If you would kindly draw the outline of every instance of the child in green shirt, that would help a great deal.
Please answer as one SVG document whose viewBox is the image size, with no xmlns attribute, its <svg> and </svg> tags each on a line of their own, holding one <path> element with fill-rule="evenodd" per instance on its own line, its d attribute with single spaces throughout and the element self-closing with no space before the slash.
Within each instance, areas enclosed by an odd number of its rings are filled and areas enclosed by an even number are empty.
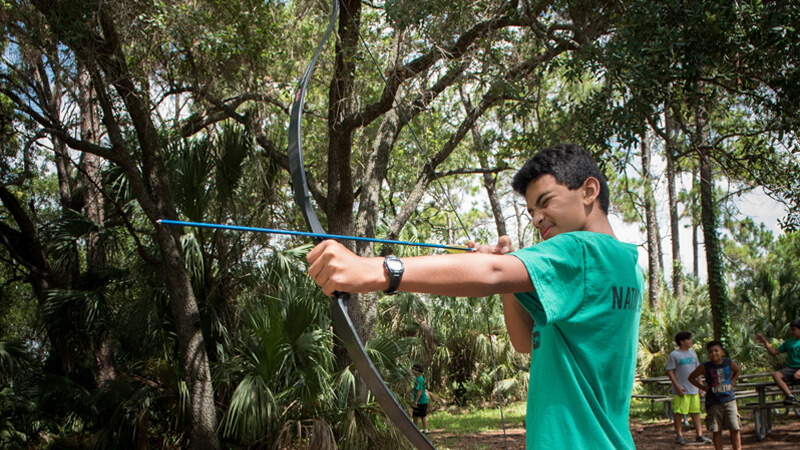
<svg viewBox="0 0 800 450">
<path fill-rule="evenodd" d="M 797 400 L 786 383 L 796 383 L 800 382 L 800 319 L 790 322 L 790 332 L 793 337 L 783 342 L 776 350 L 763 335 L 757 333 L 756 337 L 765 347 L 771 355 L 776 356 L 781 353 L 787 353 L 787 366 L 780 370 L 776 371 L 772 374 L 775 383 L 785 395 L 784 404 L 788 406 L 798 404 Z"/>
<path fill-rule="evenodd" d="M 412 371 L 416 377 L 414 385 L 411 390 L 411 393 L 414 406 L 412 413 L 413 422 L 418 428 L 418 418 L 421 419 L 423 427 L 423 433 L 427 434 L 429 433 L 427 416 L 427 410 L 429 401 L 426 391 L 425 381 L 423 377 L 423 366 L 417 363 L 412 366 Z"/>
<path fill-rule="evenodd" d="M 512 253 L 510 237 L 503 235 L 495 246 L 468 244 L 478 252 L 403 258 L 361 258 L 333 240 L 323 241 L 308 254 L 309 274 L 328 296 L 337 291 L 359 293 L 387 290 L 470 297 L 503 294 L 504 316 L 511 342 L 517 351 L 531 353 L 531 360 L 526 422 L 527 447 L 551 450 L 555 448 L 635 448 L 628 426 L 629 406 L 635 371 L 639 322 L 644 284 L 636 246 L 618 241 L 608 220 L 609 194 L 605 179 L 592 157 L 578 145 L 561 144 L 542 150 L 532 157 L 514 177 L 512 188 L 526 199 L 528 213 L 544 242 Z"/>
</svg>

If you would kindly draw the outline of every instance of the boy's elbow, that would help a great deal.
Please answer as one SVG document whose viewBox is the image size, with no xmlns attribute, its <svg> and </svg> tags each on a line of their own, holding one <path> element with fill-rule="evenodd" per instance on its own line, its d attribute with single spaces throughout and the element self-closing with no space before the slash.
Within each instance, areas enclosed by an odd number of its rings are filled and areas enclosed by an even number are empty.
<svg viewBox="0 0 800 450">
<path fill-rule="evenodd" d="M 512 348 L 519 353 L 530 354 L 532 351 L 532 346 L 530 342 L 527 343 L 527 345 L 523 344 L 516 343 L 512 340 Z"/>
<path fill-rule="evenodd" d="M 525 353 L 530 354 L 532 351 L 532 341 L 529 339 L 525 339 L 519 336 L 514 336 L 514 334 L 510 332 L 509 336 L 512 346 L 517 353 Z"/>
</svg>

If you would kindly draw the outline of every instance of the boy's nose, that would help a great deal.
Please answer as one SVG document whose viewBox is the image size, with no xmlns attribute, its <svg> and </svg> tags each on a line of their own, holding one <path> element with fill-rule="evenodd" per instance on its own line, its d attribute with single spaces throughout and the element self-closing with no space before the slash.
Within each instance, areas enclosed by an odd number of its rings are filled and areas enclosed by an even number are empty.
<svg viewBox="0 0 800 450">
<path fill-rule="evenodd" d="M 540 211 L 534 211 L 532 214 L 532 219 L 533 225 L 537 228 L 538 228 L 542 225 L 544 217 L 543 213 Z"/>
</svg>

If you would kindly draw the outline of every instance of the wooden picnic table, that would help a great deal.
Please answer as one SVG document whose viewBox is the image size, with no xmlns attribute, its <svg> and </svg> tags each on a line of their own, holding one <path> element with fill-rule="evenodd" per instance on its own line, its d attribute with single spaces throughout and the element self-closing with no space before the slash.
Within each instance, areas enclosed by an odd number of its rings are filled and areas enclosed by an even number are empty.
<svg viewBox="0 0 800 450">
<path fill-rule="evenodd" d="M 784 396 L 771 378 L 771 373 L 757 373 L 755 374 L 743 374 L 739 376 L 734 388 L 737 400 L 758 399 L 754 402 L 747 402 L 738 409 L 743 410 L 752 410 L 754 414 L 754 424 L 757 440 L 763 440 L 772 430 L 773 423 L 772 416 L 773 410 L 777 410 L 783 406 L 782 399 L 769 401 L 767 397 Z M 669 392 L 662 394 L 634 394 L 631 398 L 649 399 L 652 405 L 657 402 L 663 403 L 665 416 L 672 422 L 673 414 L 671 403 L 672 397 Z M 637 379 L 643 384 L 656 385 L 660 390 L 665 391 L 671 384 L 669 377 L 665 376 Z M 800 385 L 796 384 L 790 386 L 795 394 L 800 394 Z M 800 416 L 799 406 L 787 409 L 792 409 Z M 749 380 L 768 379 L 767 381 L 751 381 Z"/>
<path fill-rule="evenodd" d="M 751 409 L 754 413 L 754 423 L 756 436 L 759 441 L 763 440 L 772 430 L 773 423 L 772 418 L 772 411 L 784 406 L 788 410 L 793 409 L 797 415 L 800 415 L 797 404 L 792 407 L 783 405 L 782 400 L 783 399 L 768 401 L 767 396 L 776 397 L 774 396 L 783 397 L 783 392 L 775 385 L 774 381 L 767 381 L 763 382 L 741 383 L 738 387 L 754 388 L 758 402 L 749 402 L 739 409 Z M 789 386 L 795 394 L 800 394 L 800 387 L 797 384 Z M 737 393 L 737 399 L 741 397 Z M 743 396 L 740 398 L 749 398 Z"/>
<path fill-rule="evenodd" d="M 668 393 L 652 394 L 633 394 L 631 398 L 644 399 L 650 400 L 651 408 L 657 403 L 662 403 L 665 417 L 672 422 L 674 418 L 671 404 L 672 400 L 672 395 Z M 658 376 L 660 377 L 643 378 L 635 380 L 643 384 L 656 385 L 661 392 L 666 391 L 671 383 L 668 376 Z"/>
</svg>

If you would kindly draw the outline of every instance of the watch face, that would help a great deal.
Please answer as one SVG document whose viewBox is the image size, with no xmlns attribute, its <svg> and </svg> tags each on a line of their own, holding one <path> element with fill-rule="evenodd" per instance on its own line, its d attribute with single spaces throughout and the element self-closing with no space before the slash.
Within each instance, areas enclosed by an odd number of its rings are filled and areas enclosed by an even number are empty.
<svg viewBox="0 0 800 450">
<path fill-rule="evenodd" d="M 393 271 L 399 271 L 403 269 L 403 265 L 401 261 L 398 259 L 388 259 L 384 262 L 388 270 Z"/>
</svg>

